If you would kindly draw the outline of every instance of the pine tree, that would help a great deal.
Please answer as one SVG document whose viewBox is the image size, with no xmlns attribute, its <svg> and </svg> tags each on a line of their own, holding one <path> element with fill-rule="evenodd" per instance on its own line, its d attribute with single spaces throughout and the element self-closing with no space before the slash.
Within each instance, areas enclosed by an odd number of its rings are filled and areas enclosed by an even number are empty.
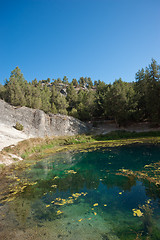
<svg viewBox="0 0 160 240">
<path fill-rule="evenodd" d="M 152 59 L 152 61 L 148 68 L 147 67 L 148 74 L 146 74 L 147 82 L 147 91 L 146 102 L 149 119 L 154 122 L 160 122 L 160 67 L 154 59 Z"/>
<path fill-rule="evenodd" d="M 4 87 L 1 83 L 0 86 L 0 99 L 1 99 L 5 100 L 6 96 L 6 90 L 5 85 Z"/>
<path fill-rule="evenodd" d="M 41 109 L 42 107 L 41 93 L 40 86 L 36 86 L 38 87 L 32 87 L 32 100 L 31 107 L 35 109 Z"/>
<path fill-rule="evenodd" d="M 77 99 L 77 94 L 74 88 L 72 82 L 67 88 L 67 95 L 66 99 L 69 105 L 68 110 L 69 111 L 73 110 L 71 109 L 74 108 L 76 107 Z"/>
<path fill-rule="evenodd" d="M 65 75 L 63 78 L 63 81 L 61 81 L 65 84 L 68 84 L 68 79 Z"/>
<path fill-rule="evenodd" d="M 22 106 L 26 105 L 25 92 L 24 87 L 25 89 L 25 84 L 26 82 L 21 71 L 17 66 L 11 73 L 11 75 L 8 82 L 7 79 L 5 84 L 6 90 L 6 98 L 5 100 L 11 104 L 16 106 L 18 105 Z"/>
<path fill-rule="evenodd" d="M 75 78 L 71 80 L 73 81 L 72 82 L 73 86 L 78 87 L 78 82 Z"/>
<path fill-rule="evenodd" d="M 45 85 L 43 89 L 41 91 L 41 98 L 42 104 L 41 109 L 46 112 L 46 113 L 51 111 L 51 105 L 50 101 L 51 93 L 49 88 Z"/>
<path fill-rule="evenodd" d="M 57 89 L 56 91 L 55 85 L 53 85 L 51 91 L 50 104 L 51 102 L 51 112 L 55 114 L 57 113 L 56 105 L 56 101 L 58 94 Z"/>
<path fill-rule="evenodd" d="M 68 104 L 65 97 L 59 93 L 56 99 L 55 105 L 58 113 L 62 114 L 67 115 L 67 112 Z"/>
</svg>

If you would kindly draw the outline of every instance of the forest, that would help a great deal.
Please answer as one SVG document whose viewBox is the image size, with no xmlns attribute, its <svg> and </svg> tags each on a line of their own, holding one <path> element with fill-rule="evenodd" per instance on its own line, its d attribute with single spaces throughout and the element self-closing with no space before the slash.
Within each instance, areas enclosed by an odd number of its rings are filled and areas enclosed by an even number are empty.
<svg viewBox="0 0 160 240">
<path fill-rule="evenodd" d="M 150 123 L 158 125 L 160 120 L 160 67 L 154 59 L 152 59 L 150 64 L 145 69 L 143 68 L 135 74 L 135 80 L 132 82 L 125 82 L 120 78 L 111 84 L 107 84 L 100 80 L 92 82 L 91 77 L 81 77 L 78 81 L 74 78 L 70 83 L 65 75 L 62 81 L 60 78 L 56 79 L 50 79 L 38 81 L 35 79 L 31 82 L 27 82 L 18 66 L 11 73 L 9 80 L 6 79 L 4 85 L 0 85 L 0 99 L 2 99 L 14 106 L 24 106 L 37 109 L 40 109 L 48 113 L 69 115 L 77 118 L 83 121 L 108 120 L 114 120 L 117 125 L 124 126 L 132 122 L 148 121 Z"/>
</svg>

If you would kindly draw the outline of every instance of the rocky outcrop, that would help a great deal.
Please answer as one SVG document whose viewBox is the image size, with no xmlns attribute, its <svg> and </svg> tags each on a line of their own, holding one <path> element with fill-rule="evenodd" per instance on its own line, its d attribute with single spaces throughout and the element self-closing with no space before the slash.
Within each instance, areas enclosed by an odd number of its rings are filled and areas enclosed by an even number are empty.
<svg viewBox="0 0 160 240">
<path fill-rule="evenodd" d="M 42 110 L 27 108 L 29 107 L 15 107 L 10 105 L 4 101 L 0 99 L 0 123 L 4 124 L 8 126 L 12 127 L 16 125 L 16 121 L 23 125 L 24 129 L 24 133 L 28 134 L 28 135 L 36 137 L 55 136 L 73 135 L 78 134 L 87 133 L 88 129 L 85 123 L 84 123 L 79 120 L 69 116 L 57 114 L 58 115 L 52 114 L 45 114 Z"/>
</svg>

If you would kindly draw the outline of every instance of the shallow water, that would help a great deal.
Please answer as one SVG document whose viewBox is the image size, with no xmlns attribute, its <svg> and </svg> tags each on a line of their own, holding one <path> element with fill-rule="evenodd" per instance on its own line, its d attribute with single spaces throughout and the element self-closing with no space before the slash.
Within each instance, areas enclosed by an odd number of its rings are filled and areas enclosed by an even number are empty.
<svg viewBox="0 0 160 240">
<path fill-rule="evenodd" d="M 90 239 L 94 240 L 105 239 L 127 239 L 160 239 L 160 191 L 156 186 L 146 181 L 137 180 L 134 176 L 126 176 L 116 175 L 119 169 L 143 170 L 145 165 L 160 161 L 160 146 L 144 145 L 130 145 L 121 147 L 107 148 L 102 148 L 95 150 L 76 152 L 70 152 L 58 153 L 31 166 L 17 176 L 17 182 L 21 187 L 25 186 L 21 192 L 15 192 L 15 199 L 1 206 L 2 213 L 0 219 L 0 239 L 28 239 L 41 240 L 62 239 L 71 240 Z M 135 214 L 133 209 L 140 210 L 139 216 Z M 28 180 L 33 184 L 24 186 Z"/>
</svg>

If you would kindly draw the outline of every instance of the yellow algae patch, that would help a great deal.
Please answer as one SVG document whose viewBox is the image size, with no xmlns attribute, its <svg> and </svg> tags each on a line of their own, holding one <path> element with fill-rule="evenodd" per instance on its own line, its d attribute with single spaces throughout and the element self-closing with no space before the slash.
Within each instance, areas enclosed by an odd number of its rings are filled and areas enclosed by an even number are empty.
<svg viewBox="0 0 160 240">
<path fill-rule="evenodd" d="M 88 193 L 82 193 L 84 192 L 80 193 L 73 193 L 72 196 L 68 197 L 68 199 L 63 199 L 59 197 L 60 198 L 57 198 L 53 201 L 50 203 L 54 203 L 56 205 L 62 206 L 66 204 L 70 204 L 74 203 L 75 200 L 77 200 L 77 198 L 83 195 L 84 196 Z"/>
<path fill-rule="evenodd" d="M 73 203 L 73 199 L 57 199 L 55 199 L 60 201 L 58 203 L 58 201 L 53 204 L 57 205 L 62 206 L 66 204 L 72 204 Z M 54 201 L 53 200 L 53 202 L 54 202 Z"/>
<path fill-rule="evenodd" d="M 134 216 L 138 216 L 139 217 L 143 216 L 143 213 L 139 210 L 141 209 L 132 209 L 133 213 Z"/>
<path fill-rule="evenodd" d="M 53 203 L 56 205 L 57 205 L 61 204 L 58 202 Z"/>
<path fill-rule="evenodd" d="M 84 196 L 88 195 L 86 194 L 88 193 L 82 193 L 84 192 L 80 193 L 74 193 L 71 195 L 75 198 L 77 198 L 83 195 Z"/>
<path fill-rule="evenodd" d="M 17 179 L 17 181 L 20 181 L 20 179 Z"/>
<path fill-rule="evenodd" d="M 10 202 L 14 200 L 15 198 L 16 197 L 11 197 L 6 199 L 5 198 L 4 202 Z"/>
<path fill-rule="evenodd" d="M 86 196 L 87 194 L 88 193 L 83 193 L 82 191 L 82 195 Z"/>
<path fill-rule="evenodd" d="M 104 204 L 104 206 L 107 206 L 107 204 Z"/>
<path fill-rule="evenodd" d="M 78 221 L 80 222 L 84 219 L 80 219 Z"/>
<path fill-rule="evenodd" d="M 128 172 L 128 169 L 118 169 L 123 172 Z"/>
<path fill-rule="evenodd" d="M 71 199 L 66 202 L 70 204 L 74 202 L 73 199 Z"/>
<path fill-rule="evenodd" d="M 57 213 L 57 215 L 64 213 L 60 210 L 58 210 Z"/>
<path fill-rule="evenodd" d="M 58 178 L 60 177 L 56 176 L 51 180 L 59 179 Z"/>
<path fill-rule="evenodd" d="M 95 213 L 94 211 L 94 215 L 97 215 L 96 211 Z"/>
<path fill-rule="evenodd" d="M 74 174 L 78 173 L 73 170 L 66 170 L 66 174 L 72 173 L 70 174 Z"/>
<path fill-rule="evenodd" d="M 151 201 L 151 199 L 147 200 L 147 201 L 148 205 Z"/>
<path fill-rule="evenodd" d="M 22 190 L 28 186 L 23 185 L 25 186 L 21 187 L 21 191 Z"/>
<path fill-rule="evenodd" d="M 94 207 L 99 205 L 97 204 L 99 203 L 97 203 L 93 204 Z"/>
<path fill-rule="evenodd" d="M 32 186 L 37 184 L 37 182 L 29 182 L 31 183 L 27 183 L 27 185 Z"/>
<path fill-rule="evenodd" d="M 46 208 L 50 207 L 50 205 L 46 205 Z"/>
<path fill-rule="evenodd" d="M 53 188 L 57 188 L 57 185 L 52 185 L 51 187 Z"/>
<path fill-rule="evenodd" d="M 59 201 L 63 199 L 60 198 L 56 198 L 55 200 Z"/>
<path fill-rule="evenodd" d="M 145 165 L 144 168 L 149 167 L 151 166 L 149 165 Z"/>
<path fill-rule="evenodd" d="M 81 193 L 75 193 L 71 195 L 75 198 L 79 198 L 77 197 L 81 196 Z"/>
</svg>

